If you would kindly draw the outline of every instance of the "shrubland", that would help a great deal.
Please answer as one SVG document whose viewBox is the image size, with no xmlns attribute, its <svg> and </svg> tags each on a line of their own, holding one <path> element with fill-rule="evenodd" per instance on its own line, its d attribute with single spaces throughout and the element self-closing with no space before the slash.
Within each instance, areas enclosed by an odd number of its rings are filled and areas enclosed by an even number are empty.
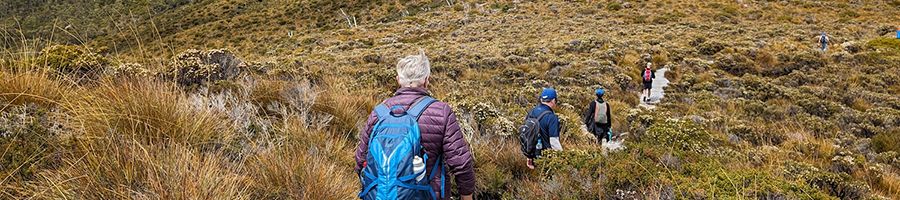
<svg viewBox="0 0 900 200">
<path fill-rule="evenodd" d="M 897 10 L 883 10 L 897 2 L 710 1 L 594 1 L 590 2 L 498 1 L 298 1 L 233 1 L 4 2 L 0 22 L 3 41 L 0 65 L 0 178 L 0 197 L 15 199 L 353 199 L 359 190 L 353 153 L 363 121 L 372 108 L 396 89 L 394 65 L 398 58 L 424 50 L 432 61 L 431 93 L 454 108 L 474 155 L 479 198 L 492 199 L 900 199 L 900 87 L 897 67 L 900 60 L 900 41 L 891 37 L 891 20 L 900 21 Z M 537 170 L 527 170 L 514 133 L 543 86 L 558 89 L 564 151 L 550 152 L 537 162 Z M 597 87 L 606 88 L 613 115 L 613 131 L 623 136 L 625 149 L 614 152 L 600 147 L 581 126 L 580 113 Z M 638 106 L 639 73 L 647 61 L 670 69 L 665 97 L 653 110 Z M 824 29 L 834 38 L 829 52 L 814 51 L 814 38 Z"/>
</svg>

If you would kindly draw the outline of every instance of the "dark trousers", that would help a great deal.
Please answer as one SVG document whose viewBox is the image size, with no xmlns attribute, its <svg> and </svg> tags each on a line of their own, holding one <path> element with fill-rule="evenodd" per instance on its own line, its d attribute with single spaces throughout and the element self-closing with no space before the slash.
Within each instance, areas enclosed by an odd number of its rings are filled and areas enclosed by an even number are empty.
<svg viewBox="0 0 900 200">
<path fill-rule="evenodd" d="M 610 137 L 609 132 L 610 128 L 606 126 L 599 125 L 595 128 L 594 133 L 594 135 L 597 139 L 598 143 L 602 144 L 602 140 L 605 139 L 609 139 Z"/>
</svg>

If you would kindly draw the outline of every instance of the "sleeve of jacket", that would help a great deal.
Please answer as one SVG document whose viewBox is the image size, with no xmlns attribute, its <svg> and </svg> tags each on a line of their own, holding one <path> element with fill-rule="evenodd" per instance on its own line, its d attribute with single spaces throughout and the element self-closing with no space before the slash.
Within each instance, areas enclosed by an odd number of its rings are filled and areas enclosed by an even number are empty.
<svg viewBox="0 0 900 200">
<path fill-rule="evenodd" d="M 607 106 L 606 113 L 608 122 L 607 124 L 607 128 L 610 128 L 612 125 L 613 119 L 612 121 L 611 114 L 611 107 L 609 103 L 607 103 L 606 106 Z"/>
<path fill-rule="evenodd" d="M 365 127 L 361 131 L 359 134 L 359 143 L 355 153 L 355 157 L 356 163 L 355 171 L 358 173 L 363 166 L 363 162 L 365 161 L 368 147 L 369 135 L 372 131 L 373 127 L 377 121 L 377 116 L 374 111 L 368 116 Z"/>
<path fill-rule="evenodd" d="M 587 108 L 583 111 L 582 115 L 582 119 L 586 129 L 590 132 L 593 132 L 591 124 L 593 124 L 591 122 L 593 121 L 592 116 L 592 111 L 595 109 L 591 107 L 595 106 L 594 105 L 593 100 L 592 102 L 588 104 Z"/>
<path fill-rule="evenodd" d="M 467 142 L 464 137 L 454 112 L 451 110 L 446 117 L 447 121 L 444 134 L 443 142 L 444 158 L 449 168 L 449 172 L 454 176 L 457 184 L 457 188 L 460 195 L 470 195 L 474 193 L 476 185 L 474 166 L 474 160 Z M 445 109 L 450 110 L 449 105 Z"/>
</svg>

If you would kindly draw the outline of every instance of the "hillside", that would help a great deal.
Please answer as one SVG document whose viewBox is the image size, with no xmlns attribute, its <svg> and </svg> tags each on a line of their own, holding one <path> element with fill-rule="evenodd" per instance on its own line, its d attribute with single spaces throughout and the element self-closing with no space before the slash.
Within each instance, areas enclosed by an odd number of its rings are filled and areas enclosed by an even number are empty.
<svg viewBox="0 0 900 200">
<path fill-rule="evenodd" d="M 398 58 L 424 50 L 432 61 L 432 95 L 452 105 L 476 158 L 477 198 L 486 199 L 900 199 L 900 40 L 893 38 L 900 19 L 900 0 L 858 3 L 839 1 L 703 1 L 681 0 L 647 1 L 254 1 L 152 0 L 96 2 L 88 1 L 2 2 L 0 20 L 3 54 L 0 58 L 0 172 L 0 197 L 54 199 L 353 199 L 359 188 L 353 169 L 353 152 L 364 117 L 397 87 L 394 68 Z M 538 170 L 527 170 L 514 133 L 542 87 L 554 87 L 560 92 L 563 150 L 538 161 Z M 613 115 L 613 131 L 624 134 L 625 150 L 604 151 L 582 127 L 579 115 L 597 87 L 606 88 Z M 640 107 L 638 73 L 647 61 L 668 68 L 666 95 L 652 110 Z M 824 53 L 815 49 L 815 39 L 823 30 L 832 37 L 832 46 Z"/>
</svg>

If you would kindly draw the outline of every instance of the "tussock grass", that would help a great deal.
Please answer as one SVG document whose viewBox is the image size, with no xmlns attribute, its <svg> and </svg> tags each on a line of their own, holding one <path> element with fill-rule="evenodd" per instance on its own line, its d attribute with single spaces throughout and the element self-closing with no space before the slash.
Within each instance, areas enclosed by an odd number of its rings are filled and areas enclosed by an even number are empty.
<svg viewBox="0 0 900 200">
<path fill-rule="evenodd" d="M 22 54 L 6 52 L 0 59 L 0 120 L 0 146 L 12 163 L 1 163 L 0 198 L 107 199 L 351 199 L 360 188 L 352 171 L 354 138 L 373 106 L 393 92 L 395 81 L 391 64 L 400 56 L 424 48 L 433 59 L 432 93 L 453 106 L 476 157 L 477 194 L 484 199 L 743 199 L 897 198 L 896 110 L 900 107 L 896 69 L 898 40 L 883 37 L 885 22 L 900 16 L 878 4 L 851 5 L 844 2 L 670 2 L 556 2 L 550 1 L 500 2 L 415 1 L 389 4 L 359 1 L 290 3 L 278 1 L 165 2 L 155 0 L 142 4 L 66 2 L 55 6 L 9 2 L 16 9 L 0 15 L 0 24 L 21 24 L 23 35 L 3 31 L 1 47 L 12 49 L 24 45 Z M 545 158 L 538 170 L 526 170 L 514 137 L 510 137 L 542 86 L 560 90 L 563 145 L 567 150 Z M 247 62 L 251 75 L 213 77 L 217 70 L 202 72 L 190 89 L 154 77 L 166 66 L 190 71 L 186 66 L 168 63 L 180 50 L 195 48 L 230 48 L 245 58 L 262 58 L 266 63 Z M 582 133 L 579 113 L 597 86 L 608 88 L 607 100 L 614 106 L 614 132 L 630 132 L 623 152 L 604 152 L 596 147 L 593 136 Z M 637 109 L 638 73 L 647 61 L 672 67 L 666 98 L 653 112 Z M 813 39 L 823 21 L 847 28 L 827 30 L 834 37 L 832 49 L 824 53 L 813 50 Z M 66 25 L 41 23 L 42 16 L 73 16 Z M 339 8 L 358 19 L 359 27 L 347 28 Z M 58 30 L 65 31 L 69 37 L 39 38 Z M 837 6 L 843 12 L 824 12 Z"/>
<path fill-rule="evenodd" d="M 191 145 L 222 143 L 230 139 L 231 135 L 227 134 L 234 131 L 224 126 L 222 117 L 207 110 L 200 110 L 190 107 L 186 101 L 186 96 L 173 85 L 147 80 L 110 80 L 86 94 L 68 102 L 63 107 L 67 108 L 73 118 L 71 126 L 83 128 L 79 131 L 87 138 L 101 137 L 110 132 L 129 134 L 124 136 L 145 144 L 164 144 L 169 141 Z"/>
<path fill-rule="evenodd" d="M 46 73 L 35 72 L 19 73 L 7 73 L 0 70 L 0 102 L 2 106 L 0 110 L 4 110 L 11 105 L 36 104 L 46 106 L 56 106 L 65 100 L 67 96 L 75 93 L 74 88 L 69 84 L 55 80 L 51 76 Z"/>
</svg>

